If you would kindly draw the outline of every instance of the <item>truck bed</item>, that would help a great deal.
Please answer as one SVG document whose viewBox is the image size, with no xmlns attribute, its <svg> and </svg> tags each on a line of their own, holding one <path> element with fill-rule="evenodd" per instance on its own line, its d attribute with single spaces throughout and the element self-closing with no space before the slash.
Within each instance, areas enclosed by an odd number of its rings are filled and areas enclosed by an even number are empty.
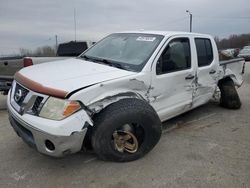
<svg viewBox="0 0 250 188">
<path fill-rule="evenodd" d="M 243 76 L 245 68 L 245 62 L 244 58 L 236 58 L 234 59 L 222 61 L 219 62 L 220 67 L 221 67 L 220 71 L 221 75 L 220 74 L 221 79 L 222 79 L 229 76 L 234 82 L 236 86 L 240 87 L 242 85 L 243 81 Z"/>
<path fill-rule="evenodd" d="M 0 92 L 4 92 L 6 95 L 12 84 L 14 74 L 22 68 L 23 68 L 23 57 L 21 56 L 14 56 L 12 57 L 4 57 L 0 58 Z"/>
</svg>

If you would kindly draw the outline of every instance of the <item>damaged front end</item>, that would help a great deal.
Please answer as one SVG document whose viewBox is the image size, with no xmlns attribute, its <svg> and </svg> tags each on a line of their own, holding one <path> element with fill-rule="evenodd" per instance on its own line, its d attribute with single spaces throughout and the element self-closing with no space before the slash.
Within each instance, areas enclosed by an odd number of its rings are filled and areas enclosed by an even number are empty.
<svg viewBox="0 0 250 188">
<path fill-rule="evenodd" d="M 68 154 L 77 152 L 82 149 L 82 144 L 88 129 L 88 127 L 93 125 L 91 118 L 82 106 L 80 102 L 73 101 L 52 97 L 32 91 L 20 84 L 14 81 L 13 86 L 9 94 L 7 102 L 10 122 L 17 135 L 21 137 L 29 146 L 36 149 L 41 153 L 55 157 L 60 157 Z"/>
<path fill-rule="evenodd" d="M 90 116 L 92 116 L 97 113 L 98 113 L 109 105 L 119 101 L 120 100 L 128 98 L 134 98 L 149 102 L 149 95 L 151 88 L 150 81 L 150 77 L 149 77 L 143 73 L 138 73 L 138 74 L 126 77 L 116 79 L 100 83 L 95 84 L 85 88 L 74 91 L 69 94 L 71 100 L 77 100 L 81 101 L 84 105 L 85 110 L 87 111 Z"/>
</svg>

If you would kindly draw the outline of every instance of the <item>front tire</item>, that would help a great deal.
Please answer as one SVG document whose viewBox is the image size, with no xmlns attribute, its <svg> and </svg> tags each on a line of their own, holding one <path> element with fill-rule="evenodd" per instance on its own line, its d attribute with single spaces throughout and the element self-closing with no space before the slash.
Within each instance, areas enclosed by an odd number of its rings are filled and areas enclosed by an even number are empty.
<svg viewBox="0 0 250 188">
<path fill-rule="evenodd" d="M 159 118 L 154 109 L 144 101 L 136 99 L 123 99 L 119 101 L 110 105 L 98 114 L 94 119 L 94 125 L 91 140 L 93 149 L 100 159 L 105 160 L 121 162 L 132 161 L 137 159 L 143 156 L 151 150 L 158 142 L 160 138 L 161 134 L 161 123 Z"/>
</svg>

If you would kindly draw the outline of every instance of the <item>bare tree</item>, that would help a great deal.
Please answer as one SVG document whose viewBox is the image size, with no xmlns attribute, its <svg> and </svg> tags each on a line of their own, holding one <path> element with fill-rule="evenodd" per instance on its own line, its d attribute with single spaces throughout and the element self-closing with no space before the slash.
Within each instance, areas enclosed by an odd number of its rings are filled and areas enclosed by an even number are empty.
<svg viewBox="0 0 250 188">
<path fill-rule="evenodd" d="M 39 47 L 34 50 L 27 49 L 23 48 L 20 48 L 20 54 L 23 56 L 48 56 L 46 57 L 56 56 L 56 51 L 54 47 L 48 46 L 42 46 L 44 47 Z"/>
<path fill-rule="evenodd" d="M 32 55 L 32 51 L 28 49 L 22 48 L 20 48 L 20 54 L 23 56 L 31 56 Z"/>
<path fill-rule="evenodd" d="M 250 33 L 246 34 L 235 35 L 231 35 L 227 38 L 220 39 L 217 37 L 215 37 L 215 40 L 219 49 L 236 48 L 242 48 L 243 46 L 250 45 Z"/>
</svg>

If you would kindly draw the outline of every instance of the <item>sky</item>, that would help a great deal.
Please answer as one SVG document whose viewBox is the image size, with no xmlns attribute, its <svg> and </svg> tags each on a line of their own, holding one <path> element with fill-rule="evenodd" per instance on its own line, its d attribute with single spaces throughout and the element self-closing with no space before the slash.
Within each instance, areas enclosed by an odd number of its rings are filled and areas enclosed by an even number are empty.
<svg viewBox="0 0 250 188">
<path fill-rule="evenodd" d="M 227 37 L 232 34 L 250 33 L 250 4 L 249 0 L 239 0 L 235 1 L 223 0 L 122 0 L 66 0 L 43 0 L 39 1 L 31 0 L 0 0 L 0 55 L 18 54 L 21 48 L 34 49 L 40 46 L 49 45 L 55 45 L 55 35 L 58 35 L 58 43 L 67 42 L 75 39 L 74 10 L 76 19 L 76 40 L 84 40 L 97 41 L 106 35 L 115 32 L 131 30 L 159 30 L 182 31 L 189 31 L 189 14 L 185 11 L 188 10 L 193 14 L 193 32 L 205 33 L 222 38 Z"/>
</svg>

